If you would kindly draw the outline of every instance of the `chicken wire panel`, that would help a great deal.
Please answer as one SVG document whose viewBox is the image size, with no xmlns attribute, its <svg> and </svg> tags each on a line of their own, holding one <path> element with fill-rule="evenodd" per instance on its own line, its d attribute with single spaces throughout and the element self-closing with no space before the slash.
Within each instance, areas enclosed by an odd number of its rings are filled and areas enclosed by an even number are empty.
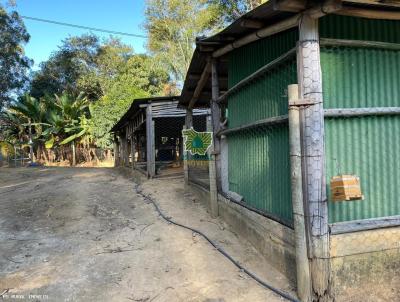
<svg viewBox="0 0 400 302">
<path fill-rule="evenodd" d="M 400 130 L 400 116 L 394 114 L 382 116 L 375 115 L 356 117 L 345 117 L 326 118 L 325 127 L 325 140 L 329 219 L 330 223 L 400 215 L 400 206 L 397 200 L 400 192 L 400 166 L 399 161 L 400 147 L 398 134 Z M 329 108 L 361 108 L 365 111 L 375 108 L 400 107 L 400 51 L 383 49 L 371 47 L 321 47 L 321 61 L 323 77 L 324 107 Z M 332 177 L 342 174 L 351 174 L 360 177 L 361 188 L 365 200 L 333 202 L 329 184 Z"/>
<path fill-rule="evenodd" d="M 295 55 L 288 60 L 279 64 L 265 74 L 248 85 L 233 95 L 228 97 L 229 127 L 234 127 L 243 125 L 261 119 L 287 114 L 288 112 L 288 102 L 287 89 L 288 85 L 297 83 L 297 65 Z"/>
<path fill-rule="evenodd" d="M 398 200 L 400 193 L 400 136 L 400 116 L 375 116 L 351 118 L 330 118 L 325 120 L 327 182 L 329 187 L 330 179 L 334 176 L 346 174 L 359 176 L 364 200 L 346 201 L 333 201 L 331 192 L 328 187 L 328 199 L 329 219 L 330 223 L 400 215 L 400 204 Z"/>
<path fill-rule="evenodd" d="M 325 47 L 321 48 L 321 60 L 323 79 L 324 103 L 324 108 L 348 108 L 371 107 L 381 107 L 400 106 L 400 51 L 373 48 L 357 47 L 340 47 Z"/>
<path fill-rule="evenodd" d="M 155 135 L 155 158 L 156 162 L 169 162 L 182 160 L 183 154 L 183 145 L 182 130 L 185 123 L 185 117 L 159 117 L 154 119 Z"/>
<path fill-rule="evenodd" d="M 277 34 L 267 37 L 234 50 L 229 55 L 229 72 L 228 77 L 229 87 L 231 87 L 260 68 L 267 64 L 291 49 L 295 47 L 299 36 L 297 27 Z"/>
<path fill-rule="evenodd" d="M 283 124 L 272 126 L 264 126 L 233 133 L 228 135 L 229 153 L 228 157 L 229 175 L 229 190 L 237 193 L 242 196 L 245 203 L 249 206 L 269 214 L 278 220 L 290 225 L 292 224 L 292 210 L 290 180 L 290 164 L 289 147 L 288 128 L 287 124 Z"/>
</svg>

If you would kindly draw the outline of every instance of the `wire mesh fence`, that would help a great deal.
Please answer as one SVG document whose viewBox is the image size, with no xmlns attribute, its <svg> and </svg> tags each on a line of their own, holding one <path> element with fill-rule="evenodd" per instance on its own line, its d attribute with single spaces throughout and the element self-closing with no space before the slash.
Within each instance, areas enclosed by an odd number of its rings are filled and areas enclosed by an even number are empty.
<svg viewBox="0 0 400 302">
<path fill-rule="evenodd" d="M 290 183 L 290 168 L 289 145 L 287 117 L 288 109 L 288 85 L 297 83 L 297 68 L 295 54 L 292 50 L 275 60 L 275 64 L 270 64 L 258 70 L 253 70 L 257 76 L 250 76 L 248 82 L 240 84 L 240 89 L 235 90 L 229 96 L 226 106 L 227 128 L 225 132 L 228 143 L 228 167 L 229 191 L 239 194 L 245 204 L 286 225 L 292 226 L 292 213 Z"/>
</svg>

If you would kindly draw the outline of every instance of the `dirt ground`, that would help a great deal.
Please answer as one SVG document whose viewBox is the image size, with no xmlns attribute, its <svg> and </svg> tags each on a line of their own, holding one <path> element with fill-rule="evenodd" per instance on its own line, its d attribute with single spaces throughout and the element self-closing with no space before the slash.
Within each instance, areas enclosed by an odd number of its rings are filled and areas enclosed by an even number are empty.
<svg viewBox="0 0 400 302">
<path fill-rule="evenodd" d="M 189 231 L 167 223 L 161 219 L 152 205 L 136 192 L 136 186 L 132 181 L 119 175 L 115 169 L 99 168 L 0 168 L 0 293 L 5 301 L 208 301 L 284 301 L 279 296 L 261 286 L 238 269 L 203 239 Z M 146 181 L 139 189 L 153 197 L 167 215 L 179 222 L 200 229 L 245 266 L 262 278 L 277 287 L 294 294 L 289 282 L 268 264 L 246 240 L 237 236 L 220 220 L 211 218 L 202 204 L 184 191 L 183 178 L 179 179 Z"/>
</svg>

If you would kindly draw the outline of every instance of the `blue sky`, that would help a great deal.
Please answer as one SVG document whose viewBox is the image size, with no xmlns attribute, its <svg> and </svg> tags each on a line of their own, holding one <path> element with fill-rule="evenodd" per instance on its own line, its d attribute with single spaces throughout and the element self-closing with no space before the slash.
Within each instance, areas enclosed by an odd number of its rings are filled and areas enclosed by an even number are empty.
<svg viewBox="0 0 400 302">
<path fill-rule="evenodd" d="M 20 15 L 45 19 L 116 31 L 146 35 L 143 29 L 144 15 L 144 0 L 34 0 L 17 0 L 17 5 L 16 9 Z M 70 36 L 80 35 L 90 31 L 23 19 L 31 38 L 25 49 L 27 56 L 35 61 L 34 69 L 37 69 L 40 62 L 45 61 L 54 50 L 60 45 L 62 40 Z M 121 40 L 125 43 L 132 46 L 137 53 L 141 53 L 145 52 L 145 44 L 146 40 L 142 38 L 126 37 L 121 37 Z M 107 38 L 110 35 L 97 32 L 92 32 L 101 37 Z"/>
</svg>

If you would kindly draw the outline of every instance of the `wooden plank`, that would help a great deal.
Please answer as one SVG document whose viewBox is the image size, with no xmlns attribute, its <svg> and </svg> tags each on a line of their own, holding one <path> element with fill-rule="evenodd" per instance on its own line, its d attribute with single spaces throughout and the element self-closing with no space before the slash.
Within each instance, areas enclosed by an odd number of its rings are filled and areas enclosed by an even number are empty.
<svg viewBox="0 0 400 302">
<path fill-rule="evenodd" d="M 330 224 L 330 230 L 331 234 L 340 234 L 349 233 L 368 230 L 384 228 L 391 227 L 400 226 L 400 215 L 388 217 L 379 218 L 375 218 L 343 222 L 336 223 Z"/>
<path fill-rule="evenodd" d="M 301 113 L 302 135 L 302 145 L 303 165 L 302 169 L 304 182 L 303 183 L 304 201 L 308 216 L 307 224 L 309 237 L 309 247 L 311 262 L 312 288 L 317 301 L 322 301 L 328 298 L 329 294 L 330 269 L 329 262 L 329 237 L 325 171 L 324 136 L 324 119 L 322 87 L 322 75 L 320 58 L 318 19 L 314 19 L 308 15 L 304 15 L 299 25 L 300 39 L 298 46 L 298 76 L 300 92 L 299 97 L 313 100 L 313 105 L 302 108 Z"/>
</svg>

